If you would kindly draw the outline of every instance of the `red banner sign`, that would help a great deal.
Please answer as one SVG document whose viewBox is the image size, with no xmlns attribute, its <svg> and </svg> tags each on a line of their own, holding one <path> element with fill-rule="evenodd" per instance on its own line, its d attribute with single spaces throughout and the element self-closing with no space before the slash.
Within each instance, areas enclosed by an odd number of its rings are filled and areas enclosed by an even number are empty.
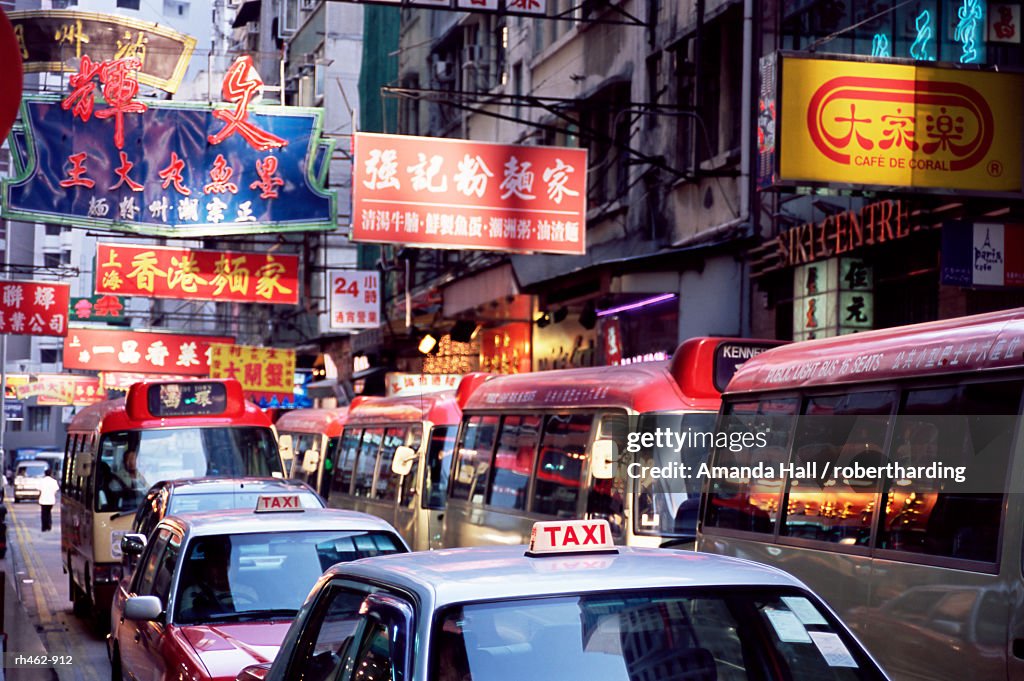
<svg viewBox="0 0 1024 681">
<path fill-rule="evenodd" d="M 189 378 L 178 374 L 147 374 L 127 372 L 102 372 L 99 377 L 100 383 L 103 390 L 116 390 L 122 392 L 126 392 L 134 384 L 138 382 L 162 380 L 173 381 L 178 381 Z"/>
<path fill-rule="evenodd" d="M 429 247 L 581 254 L 585 252 L 586 179 L 587 155 L 586 149 L 555 147 L 503 145 L 462 140 L 358 133 L 354 136 L 352 241 L 415 244 Z"/>
<path fill-rule="evenodd" d="M 298 303 L 299 256 L 266 253 L 196 250 L 185 248 L 134 246 L 100 243 L 97 253 L 96 293 L 159 298 L 210 300 L 221 302 L 251 302 L 294 305 Z"/>
<path fill-rule="evenodd" d="M 223 337 L 171 334 L 155 332 L 73 328 L 64 342 L 63 362 L 66 369 L 81 369 L 99 371 L 125 371 L 162 374 L 169 373 L 192 376 L 209 376 L 209 348 L 211 343 L 234 343 L 234 338 Z"/>
<path fill-rule="evenodd" d="M 66 336 L 68 332 L 68 320 L 70 287 L 66 284 L 25 281 L 0 281 L 0 333 L 9 334 L 43 336 Z"/>
</svg>

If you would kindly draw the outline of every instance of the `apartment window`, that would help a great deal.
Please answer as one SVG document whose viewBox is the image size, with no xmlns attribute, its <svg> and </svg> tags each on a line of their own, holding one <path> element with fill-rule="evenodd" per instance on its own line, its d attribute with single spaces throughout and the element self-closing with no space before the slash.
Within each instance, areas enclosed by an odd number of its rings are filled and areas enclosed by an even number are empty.
<svg viewBox="0 0 1024 681">
<path fill-rule="evenodd" d="M 116 5 L 118 8 L 138 10 L 140 9 L 140 0 L 116 0 Z"/>
<path fill-rule="evenodd" d="M 630 116 L 623 112 L 630 99 L 629 83 L 624 83 L 606 89 L 593 98 L 585 102 L 581 114 L 582 130 L 593 130 L 593 138 L 589 146 L 589 155 L 593 165 L 588 171 L 588 201 L 595 206 L 611 202 L 622 197 L 626 191 L 628 171 L 628 154 L 625 150 L 629 143 L 629 130 Z"/>
<path fill-rule="evenodd" d="M 42 348 L 40 351 L 40 361 L 44 364 L 54 364 L 61 361 L 62 349 L 60 348 Z"/>
<path fill-rule="evenodd" d="M 50 419 L 51 407 L 44 407 L 28 406 L 27 410 L 28 430 L 34 432 L 45 432 L 50 430 Z"/>
<path fill-rule="evenodd" d="M 49 253 L 43 253 L 43 263 L 44 267 L 60 267 L 61 263 L 61 254 L 56 252 Z"/>
<path fill-rule="evenodd" d="M 61 225 L 47 224 L 45 227 L 45 232 L 46 236 L 58 236 L 62 234 L 63 228 Z"/>
<path fill-rule="evenodd" d="M 62 250 L 60 254 L 60 260 L 61 264 L 66 265 L 71 265 L 71 250 Z"/>
</svg>

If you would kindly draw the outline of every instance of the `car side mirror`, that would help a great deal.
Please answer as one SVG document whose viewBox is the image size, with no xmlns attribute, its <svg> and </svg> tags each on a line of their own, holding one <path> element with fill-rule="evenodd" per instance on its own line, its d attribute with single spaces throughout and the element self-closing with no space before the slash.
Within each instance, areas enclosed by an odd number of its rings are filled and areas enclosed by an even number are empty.
<svg viewBox="0 0 1024 681">
<path fill-rule="evenodd" d="M 294 457 L 293 444 L 292 436 L 289 434 L 281 434 L 278 439 L 279 445 L 279 451 L 283 460 L 288 461 Z"/>
<path fill-rule="evenodd" d="M 593 478 L 599 480 L 611 479 L 613 476 L 613 463 L 617 456 L 617 448 L 615 442 L 611 440 L 598 440 L 593 443 L 591 458 L 591 473 Z"/>
<path fill-rule="evenodd" d="M 146 550 L 146 535 L 140 534 L 128 533 L 121 537 L 121 555 L 128 556 L 132 558 L 137 558 L 142 555 L 142 552 Z"/>
<path fill-rule="evenodd" d="M 242 669 L 236 676 L 236 681 L 263 681 L 269 673 L 272 663 L 268 662 L 248 666 Z"/>
<path fill-rule="evenodd" d="M 313 449 L 309 449 L 304 452 L 302 463 L 302 471 L 306 473 L 314 473 L 317 471 L 319 464 L 319 455 L 317 451 Z"/>
<path fill-rule="evenodd" d="M 408 446 L 398 446 L 395 451 L 392 463 L 392 471 L 395 475 L 404 476 L 409 474 L 417 455 L 415 450 Z"/>
<path fill-rule="evenodd" d="M 124 612 L 124 618 L 136 621 L 155 621 L 160 619 L 163 613 L 163 605 L 159 597 L 150 595 L 134 596 L 130 597 L 125 601 Z"/>
</svg>

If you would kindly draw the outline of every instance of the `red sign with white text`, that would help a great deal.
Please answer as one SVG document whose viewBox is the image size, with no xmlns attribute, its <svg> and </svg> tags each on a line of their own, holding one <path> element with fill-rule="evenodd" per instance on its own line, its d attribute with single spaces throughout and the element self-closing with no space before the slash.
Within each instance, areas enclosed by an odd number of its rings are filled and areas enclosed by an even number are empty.
<svg viewBox="0 0 1024 681">
<path fill-rule="evenodd" d="M 68 332 L 68 320 L 70 293 L 70 288 L 68 284 L 25 281 L 0 281 L 0 333 L 9 334 L 43 336 L 66 336 Z"/>
<path fill-rule="evenodd" d="M 102 372 L 99 377 L 101 388 L 104 390 L 116 390 L 121 392 L 125 392 L 134 384 L 139 382 L 160 380 L 173 381 L 178 381 L 190 378 L 177 374 L 146 374 L 127 372 Z"/>
<path fill-rule="evenodd" d="M 211 300 L 222 302 L 252 302 L 276 304 L 298 304 L 299 256 L 250 252 L 194 250 L 187 248 L 132 246 L 100 243 L 97 247 L 97 271 L 95 293 L 160 298 Z"/>
<path fill-rule="evenodd" d="M 230 337 L 202 336 L 140 331 L 126 331 L 98 329 L 72 328 L 64 342 L 63 362 L 65 369 L 81 369 L 99 371 L 122 371 L 163 374 L 170 373 L 192 376 L 209 376 L 209 348 L 212 343 L 233 343 L 234 339 Z"/>
<path fill-rule="evenodd" d="M 586 179 L 587 151 L 577 148 L 505 145 L 452 139 L 358 133 L 354 137 L 352 241 L 413 244 L 430 247 L 579 254 L 585 253 Z"/>
</svg>

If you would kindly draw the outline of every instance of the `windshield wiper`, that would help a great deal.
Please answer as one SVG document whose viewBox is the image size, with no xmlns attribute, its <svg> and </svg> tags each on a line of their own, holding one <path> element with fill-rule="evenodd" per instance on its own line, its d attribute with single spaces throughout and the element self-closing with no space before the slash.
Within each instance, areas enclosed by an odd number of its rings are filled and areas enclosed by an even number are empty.
<svg viewBox="0 0 1024 681">
<path fill-rule="evenodd" d="M 286 618 L 294 618 L 298 612 L 297 609 L 264 609 L 260 610 L 251 610 L 239 612 L 226 612 L 213 614 L 209 615 L 206 619 L 211 622 L 236 622 L 262 620 Z"/>
</svg>

